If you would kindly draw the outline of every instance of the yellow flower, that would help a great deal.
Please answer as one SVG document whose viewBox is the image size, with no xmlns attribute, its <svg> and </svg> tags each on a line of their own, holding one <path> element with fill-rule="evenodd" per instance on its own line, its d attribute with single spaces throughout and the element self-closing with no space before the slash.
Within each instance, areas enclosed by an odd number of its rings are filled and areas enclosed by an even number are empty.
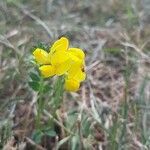
<svg viewBox="0 0 150 150">
<path fill-rule="evenodd" d="M 68 77 L 69 78 L 74 79 L 80 82 L 85 80 L 86 76 L 85 72 L 82 70 L 85 68 L 81 67 L 80 68 L 77 64 L 73 64 L 75 65 L 72 65 L 70 69 L 69 69 L 67 73 Z"/>
<path fill-rule="evenodd" d="M 49 77 L 56 75 L 55 74 L 56 68 L 51 65 L 44 65 L 40 67 L 39 66 L 39 70 L 40 70 L 42 75 L 44 75 L 42 76 L 46 78 Z"/>
<path fill-rule="evenodd" d="M 45 50 L 38 48 L 33 52 L 34 57 L 36 61 L 40 65 L 39 69 L 43 77 L 50 77 L 56 75 L 61 75 L 65 74 L 66 75 L 65 84 L 65 89 L 69 91 L 76 91 L 79 89 L 80 83 L 81 81 L 85 80 L 86 74 L 81 70 L 84 69 L 84 64 L 85 55 L 83 51 L 81 49 L 77 48 L 69 48 L 69 42 L 67 38 L 63 37 L 62 37 L 53 44 L 49 52 L 46 52 Z"/>
<path fill-rule="evenodd" d="M 56 75 L 62 75 L 70 68 L 72 63 L 71 59 L 68 54 L 67 52 L 62 52 L 64 51 L 60 52 L 62 51 L 58 52 L 57 51 L 53 54 L 52 54 L 50 58 L 51 58 L 51 63 L 54 67 L 55 65 L 56 71 Z"/>
<path fill-rule="evenodd" d="M 50 51 L 49 56 L 51 60 L 51 64 L 56 67 L 56 75 L 62 75 L 67 71 L 68 71 L 71 66 L 71 65 L 75 63 L 80 65 L 83 64 L 84 57 L 85 57 L 84 53 L 81 49 L 77 48 L 68 48 L 69 46 L 69 42 L 67 38 L 63 37 L 61 38 L 54 43 L 50 49 Z"/>
<path fill-rule="evenodd" d="M 60 52 L 65 51 L 68 49 L 69 43 L 68 39 L 64 37 L 61 38 L 54 43 L 50 49 L 50 54 L 54 54 L 52 53 L 57 52 L 62 51 Z"/>
<path fill-rule="evenodd" d="M 65 80 L 65 86 L 64 84 L 65 90 L 75 92 L 79 89 L 80 83 L 77 81 L 73 79 L 69 79 Z"/>
<path fill-rule="evenodd" d="M 44 50 L 39 48 L 37 48 L 33 53 L 34 56 L 36 61 L 37 61 L 37 63 L 41 65 L 44 64 L 50 64 L 49 54 Z"/>
<path fill-rule="evenodd" d="M 86 76 L 85 72 L 81 69 L 85 69 L 84 68 L 79 66 L 78 64 L 74 64 L 74 66 L 73 64 L 69 70 L 68 70 L 65 81 L 65 85 L 64 86 L 67 91 L 74 91 L 74 92 L 78 90 L 80 86 L 80 82 L 85 80 Z"/>
<path fill-rule="evenodd" d="M 85 54 L 84 53 L 81 49 L 77 48 L 69 48 L 68 51 L 70 55 L 75 56 L 79 59 L 83 60 L 85 58 Z"/>
</svg>

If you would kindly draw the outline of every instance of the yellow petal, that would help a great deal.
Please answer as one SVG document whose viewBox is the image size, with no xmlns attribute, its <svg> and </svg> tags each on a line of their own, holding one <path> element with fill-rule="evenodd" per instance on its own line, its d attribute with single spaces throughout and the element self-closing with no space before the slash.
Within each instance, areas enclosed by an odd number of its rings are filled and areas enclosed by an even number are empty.
<svg viewBox="0 0 150 150">
<path fill-rule="evenodd" d="M 45 50 L 38 48 L 33 52 L 33 56 L 34 55 L 36 61 L 37 61 L 38 64 L 50 64 L 50 60 L 48 54 Z"/>
<path fill-rule="evenodd" d="M 73 62 L 81 66 L 84 66 L 84 60 L 85 56 L 84 52 L 80 49 L 76 48 L 69 48 L 67 52 L 68 52 L 69 55 Z"/>
<path fill-rule="evenodd" d="M 74 78 L 81 82 L 82 81 L 84 81 L 86 77 L 86 73 L 81 70 L 79 70 L 75 76 Z"/>
<path fill-rule="evenodd" d="M 55 52 L 54 54 L 50 55 L 51 61 L 51 63 L 54 67 L 55 65 L 56 71 L 56 75 L 62 75 L 67 71 L 68 71 L 71 66 L 72 62 L 72 61 L 69 56 L 67 52 L 62 52 L 58 51 L 60 52 Z"/>
<path fill-rule="evenodd" d="M 84 59 L 85 58 L 85 54 L 84 54 L 83 50 L 82 50 L 78 48 L 69 48 L 68 51 L 70 54 L 75 56 L 79 58 L 80 59 Z"/>
<path fill-rule="evenodd" d="M 65 86 L 64 84 L 65 90 L 75 92 L 79 89 L 80 85 L 80 82 L 77 81 L 73 79 L 66 79 L 65 82 Z"/>
<path fill-rule="evenodd" d="M 82 68 L 76 64 L 72 64 L 74 65 L 71 65 L 70 69 L 68 71 L 68 78 L 72 78 L 76 80 L 82 82 L 80 81 L 84 81 L 86 77 L 86 72 L 85 74 L 84 70 L 81 70 L 84 68 Z"/>
<path fill-rule="evenodd" d="M 54 65 L 59 65 L 69 60 L 71 61 L 71 60 L 67 52 L 58 52 L 54 53 L 51 57 L 51 64 Z"/>
<path fill-rule="evenodd" d="M 70 58 L 74 64 L 78 64 L 80 67 L 82 63 L 83 65 L 83 60 L 78 58 L 77 56 L 73 55 L 68 52 Z"/>
<path fill-rule="evenodd" d="M 55 75 L 55 67 L 51 65 L 44 65 L 40 67 L 39 66 L 39 71 L 40 69 L 41 73 L 43 76 L 43 77 L 47 78 L 45 77 L 50 77 Z"/>
<path fill-rule="evenodd" d="M 56 66 L 56 75 L 63 75 L 64 74 L 70 69 L 71 65 L 69 58 L 68 60 L 64 62 L 59 65 Z"/>
<path fill-rule="evenodd" d="M 68 39 L 65 37 L 63 37 L 61 38 L 54 43 L 50 49 L 50 53 L 53 54 L 55 52 L 62 51 L 66 51 L 68 49 L 69 43 Z"/>
</svg>

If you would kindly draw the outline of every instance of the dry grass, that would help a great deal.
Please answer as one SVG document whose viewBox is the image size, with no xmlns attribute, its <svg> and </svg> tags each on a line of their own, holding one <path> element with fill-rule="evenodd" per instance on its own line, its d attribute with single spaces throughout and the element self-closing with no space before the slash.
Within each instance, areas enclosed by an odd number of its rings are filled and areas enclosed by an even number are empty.
<svg viewBox="0 0 150 150">
<path fill-rule="evenodd" d="M 1 149 L 5 145 L 5 149 L 16 149 L 18 144 L 21 149 L 25 149 L 26 143 L 32 147 L 27 149 L 45 149 L 42 143 L 37 144 L 31 138 L 33 130 L 28 128 L 30 123 L 34 126 L 33 120 L 35 111 L 34 106 L 37 95 L 28 87 L 29 72 L 33 71 L 33 65 L 31 55 L 32 47 L 41 41 L 44 43 L 51 43 L 59 37 L 63 35 L 67 36 L 75 47 L 80 47 L 86 52 L 86 62 L 87 78 L 85 82 L 78 93 L 66 94 L 64 97 L 65 100 L 64 105 L 57 113 L 57 118 L 53 118 L 55 123 L 61 131 L 54 139 L 49 139 L 46 149 L 53 149 L 61 139 L 69 145 L 64 144 L 62 149 L 73 149 L 74 143 L 69 144 L 72 132 L 79 132 L 78 137 L 80 143 L 77 149 L 119 150 L 123 149 L 128 150 L 146 150 L 150 149 L 150 24 L 149 20 L 150 16 L 150 4 L 149 0 L 110 0 L 106 1 L 102 0 L 86 0 L 82 1 L 78 0 L 44 0 L 42 1 L 38 0 L 34 1 L 24 0 L 2 0 L 0 3 L 0 145 Z M 11 136 L 17 131 L 22 136 L 14 142 Z M 52 117 L 50 112 L 45 111 L 44 120 Z M 83 130 L 86 123 L 91 131 Z M 26 122 L 24 126 L 19 125 L 23 122 Z M 51 97 L 49 92 L 45 97 Z M 74 119 L 71 125 L 70 119 Z"/>
</svg>

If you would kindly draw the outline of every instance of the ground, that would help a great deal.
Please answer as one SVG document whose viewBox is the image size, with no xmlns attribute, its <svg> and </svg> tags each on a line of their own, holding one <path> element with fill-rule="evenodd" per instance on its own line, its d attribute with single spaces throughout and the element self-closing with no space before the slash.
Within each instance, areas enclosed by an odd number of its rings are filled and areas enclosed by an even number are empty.
<svg viewBox="0 0 150 150">
<path fill-rule="evenodd" d="M 70 0 L 13 0 L 1 0 L 0 3 L 0 149 L 10 150 L 35 149 L 43 150 L 46 149 L 53 149 L 76 150 L 80 149 L 107 150 L 146 150 L 150 149 L 150 0 L 110 0 L 106 1 L 102 0 Z M 45 126 L 40 135 L 35 126 L 36 104 L 38 96 L 37 92 L 32 89 L 29 83 L 31 72 L 37 72 L 33 61 L 32 52 L 35 46 L 49 46 L 61 36 L 65 36 L 69 38 L 71 46 L 82 48 L 86 55 L 86 65 L 85 70 L 87 75 L 86 79 L 82 84 L 79 91 L 75 93 L 64 92 L 63 103 L 59 108 L 55 117 L 51 115 L 52 109 L 49 101 L 53 98 L 50 88 L 42 97 L 47 105 L 46 109 L 42 113 L 42 118 L 41 122 L 46 125 L 50 117 L 53 121 L 53 130 L 49 130 Z M 45 81 L 47 85 L 52 84 L 56 78 Z"/>
</svg>

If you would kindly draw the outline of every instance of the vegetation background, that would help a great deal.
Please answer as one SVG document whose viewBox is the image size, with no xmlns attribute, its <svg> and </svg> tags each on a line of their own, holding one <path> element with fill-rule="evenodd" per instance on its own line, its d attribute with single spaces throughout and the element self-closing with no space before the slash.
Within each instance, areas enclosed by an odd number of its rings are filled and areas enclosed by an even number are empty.
<svg viewBox="0 0 150 150">
<path fill-rule="evenodd" d="M 18 150 L 27 149 L 51 149 L 78 150 L 82 149 L 97 150 L 150 150 L 150 0 L 51 0 L 1 0 L 0 3 L 0 149 L 11 150 L 20 149 Z M 53 118 L 56 125 L 52 130 L 45 128 L 42 133 L 35 130 L 34 123 L 34 113 L 36 108 L 34 105 L 37 98 L 37 93 L 29 86 L 30 76 L 30 72 L 34 72 L 32 53 L 33 47 L 37 45 L 48 45 L 62 36 L 66 36 L 70 39 L 72 46 L 82 48 L 86 54 L 86 66 L 87 78 L 77 93 L 65 93 L 63 106 L 57 111 L 57 118 Z M 49 87 L 47 92 L 42 96 L 46 102 L 52 97 L 50 89 L 54 87 Z M 50 107 L 43 114 L 43 122 L 48 120 L 47 118 L 52 117 L 50 113 Z M 51 85 L 52 81 L 47 81 L 47 84 Z"/>
</svg>

